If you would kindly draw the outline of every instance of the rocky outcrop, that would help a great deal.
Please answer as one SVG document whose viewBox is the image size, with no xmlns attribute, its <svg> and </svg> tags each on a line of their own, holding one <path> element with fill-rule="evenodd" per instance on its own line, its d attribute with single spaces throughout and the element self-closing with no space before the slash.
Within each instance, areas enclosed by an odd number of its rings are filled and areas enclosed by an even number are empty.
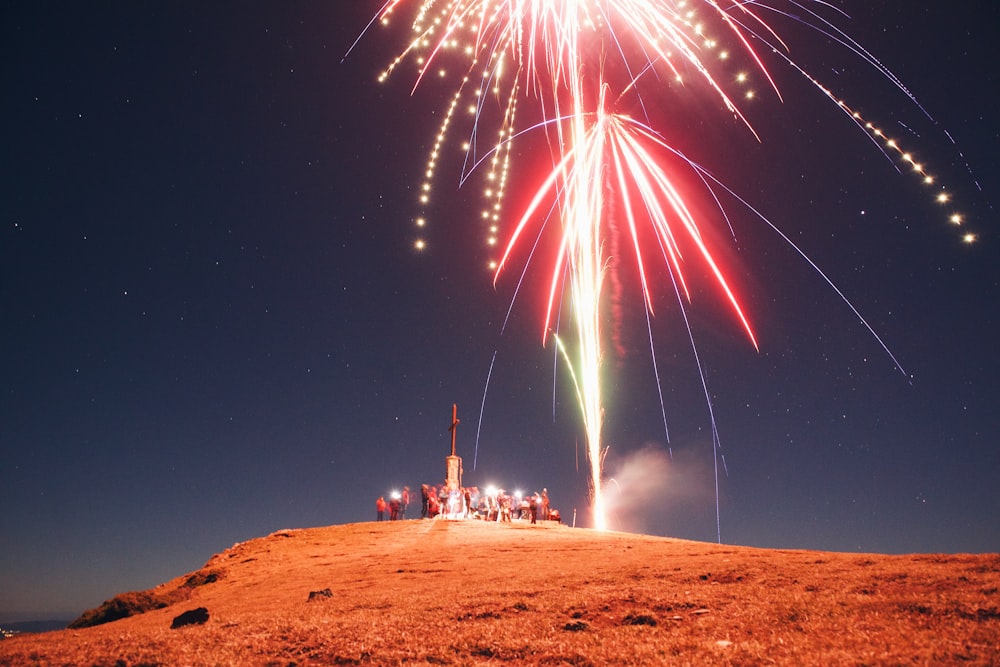
<svg viewBox="0 0 1000 667">
<path fill-rule="evenodd" d="M 216 582 L 222 578 L 221 572 L 214 570 L 200 570 L 187 576 L 179 586 L 165 592 L 149 591 L 136 591 L 119 594 L 96 608 L 86 611 L 69 625 L 70 630 L 94 626 L 111 622 L 152 610 L 164 608 L 176 603 L 189 599 L 192 590 L 198 587 Z"/>
</svg>

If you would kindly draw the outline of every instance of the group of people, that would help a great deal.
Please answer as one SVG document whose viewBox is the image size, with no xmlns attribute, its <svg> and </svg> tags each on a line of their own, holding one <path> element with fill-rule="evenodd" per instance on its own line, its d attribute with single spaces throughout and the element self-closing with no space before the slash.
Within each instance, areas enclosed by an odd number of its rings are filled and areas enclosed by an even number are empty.
<svg viewBox="0 0 1000 667">
<path fill-rule="evenodd" d="M 403 487 L 402 492 L 393 492 L 390 496 L 388 503 L 381 494 L 376 501 L 377 521 L 384 521 L 386 510 L 389 510 L 389 520 L 392 521 L 404 519 L 410 498 L 409 487 Z"/>
<path fill-rule="evenodd" d="M 482 492 L 476 487 L 465 487 L 458 489 L 421 484 L 421 519 L 441 516 L 452 519 L 478 519 L 488 521 L 509 522 L 515 519 L 528 521 L 535 525 L 538 521 L 562 521 L 558 510 L 551 508 L 547 489 L 527 495 L 516 492 L 512 494 L 503 489 L 488 488 Z M 388 503 L 382 495 L 376 501 L 377 520 L 382 522 L 388 509 L 390 521 L 404 519 L 410 496 L 410 489 L 405 486 L 401 492 L 393 492 Z"/>
<path fill-rule="evenodd" d="M 561 517 L 558 510 L 551 508 L 547 488 L 543 488 L 541 492 L 536 492 L 530 495 L 510 494 L 501 489 L 498 493 L 487 495 L 485 499 L 485 508 L 481 507 L 481 511 L 485 510 L 485 520 L 508 522 L 513 519 L 528 520 L 533 524 L 539 521 L 552 521 L 561 522 Z"/>
</svg>

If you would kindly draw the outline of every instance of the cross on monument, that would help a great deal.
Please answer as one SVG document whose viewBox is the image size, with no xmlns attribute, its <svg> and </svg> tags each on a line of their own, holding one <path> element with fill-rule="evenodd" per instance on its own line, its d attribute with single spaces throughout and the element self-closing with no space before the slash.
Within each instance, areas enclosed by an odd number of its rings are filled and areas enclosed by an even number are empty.
<svg viewBox="0 0 1000 667">
<path fill-rule="evenodd" d="M 451 456 L 456 456 L 456 437 L 457 427 L 460 421 L 457 417 L 457 404 L 453 404 L 453 412 L 451 424 L 448 430 L 451 432 Z"/>
</svg>

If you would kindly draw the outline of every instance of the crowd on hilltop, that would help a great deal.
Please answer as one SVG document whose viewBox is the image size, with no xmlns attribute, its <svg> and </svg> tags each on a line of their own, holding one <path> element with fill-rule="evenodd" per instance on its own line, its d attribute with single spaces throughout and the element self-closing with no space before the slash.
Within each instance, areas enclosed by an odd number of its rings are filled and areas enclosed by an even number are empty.
<svg viewBox="0 0 1000 667">
<path fill-rule="evenodd" d="M 438 517 L 453 519 L 477 519 L 486 521 L 505 522 L 515 520 L 530 521 L 533 525 L 539 521 L 562 521 L 559 511 L 551 507 L 547 489 L 527 495 L 517 491 L 512 494 L 505 490 L 491 487 L 481 491 L 476 487 L 464 487 L 460 489 L 448 489 L 445 485 L 437 486 L 421 484 L 421 518 L 426 519 Z M 392 521 L 404 519 L 410 500 L 410 487 L 403 487 L 403 491 L 391 493 L 389 502 L 381 495 L 376 500 L 377 521 L 384 521 L 388 511 L 388 520 Z"/>
<path fill-rule="evenodd" d="M 388 503 L 381 494 L 376 501 L 377 521 L 384 521 L 387 509 L 389 513 L 389 520 L 393 521 L 404 519 L 405 515 L 410 499 L 410 491 L 408 486 L 404 486 L 402 492 L 393 492 L 390 496 Z"/>
</svg>

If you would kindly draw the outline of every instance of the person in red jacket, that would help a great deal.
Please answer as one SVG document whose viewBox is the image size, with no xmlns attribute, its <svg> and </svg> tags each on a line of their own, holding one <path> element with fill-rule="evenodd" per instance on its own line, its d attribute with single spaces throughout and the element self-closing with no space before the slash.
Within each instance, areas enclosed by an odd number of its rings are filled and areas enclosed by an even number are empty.
<svg viewBox="0 0 1000 667">
<path fill-rule="evenodd" d="M 387 505 L 385 500 L 383 496 L 379 496 L 376 501 L 377 521 L 383 521 L 384 515 Z"/>
<path fill-rule="evenodd" d="M 399 519 L 405 519 L 406 510 L 410 501 L 410 490 L 408 486 L 404 486 L 401 495 L 401 503 L 399 515 Z"/>
</svg>

